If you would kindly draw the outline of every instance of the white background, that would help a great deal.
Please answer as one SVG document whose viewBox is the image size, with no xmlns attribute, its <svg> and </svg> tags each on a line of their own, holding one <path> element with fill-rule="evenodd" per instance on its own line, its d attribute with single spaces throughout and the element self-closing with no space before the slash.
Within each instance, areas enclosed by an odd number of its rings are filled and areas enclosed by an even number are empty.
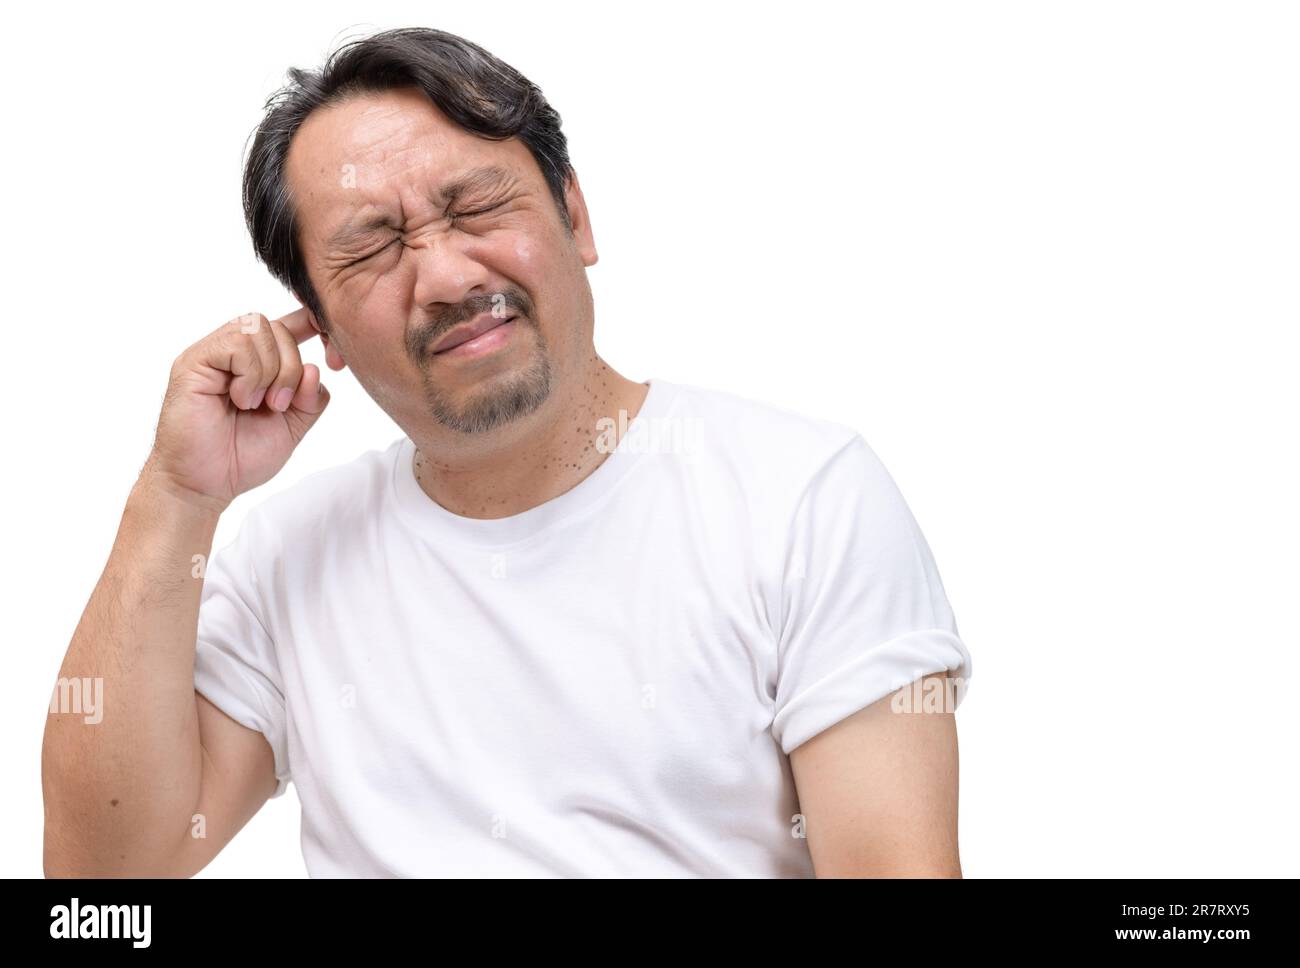
<svg viewBox="0 0 1300 968">
<path fill-rule="evenodd" d="M 41 876 L 40 756 L 45 712 L 63 652 L 106 559 L 126 496 L 146 456 L 171 361 L 186 346 L 243 311 L 280 315 L 296 305 L 253 258 L 239 203 L 240 160 L 265 100 L 290 66 L 315 66 L 336 43 L 390 26 L 439 26 L 482 44 L 538 83 L 561 115 L 595 226 L 597 348 L 623 374 L 711 386 L 855 425 L 889 467 L 928 537 L 975 668 L 960 712 L 962 862 L 967 877 L 1296 876 L 1296 596 L 1300 583 L 1296 420 L 1300 233 L 1300 18 L 1293 4 L 1183 2 L 790 4 L 546 4 L 314 3 L 224 5 L 196 14 L 145 7 L 11 13 L 1 71 L 6 149 L 0 156 L 5 232 L 3 571 L 6 606 L 0 876 Z M 235 502 L 216 537 L 219 549 L 251 506 L 314 470 L 346 461 L 401 434 L 346 373 L 324 372 L 334 402 L 277 479 Z M 201 876 L 304 876 L 294 787 L 262 810 Z M 324 365 L 315 341 L 304 358 Z"/>
</svg>

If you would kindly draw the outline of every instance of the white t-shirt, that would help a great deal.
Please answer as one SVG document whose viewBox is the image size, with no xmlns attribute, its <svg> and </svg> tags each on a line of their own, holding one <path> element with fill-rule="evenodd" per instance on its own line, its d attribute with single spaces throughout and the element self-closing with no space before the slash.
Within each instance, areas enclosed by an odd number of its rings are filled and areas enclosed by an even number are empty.
<svg viewBox="0 0 1300 968">
<path fill-rule="evenodd" d="M 486 520 L 456 516 L 428 498 L 415 479 L 409 438 L 314 475 L 252 509 L 234 541 L 212 556 L 201 595 L 195 688 L 234 719 L 265 734 L 274 752 L 279 796 L 292 777 L 302 805 L 302 850 L 311 876 L 718 876 L 805 877 L 813 874 L 787 754 L 812 736 L 923 675 L 947 669 L 959 677 L 958 703 L 972 670 L 926 541 L 885 467 L 855 430 L 719 392 L 655 379 L 617 448 L 581 484 L 552 500 L 512 517 Z"/>
</svg>

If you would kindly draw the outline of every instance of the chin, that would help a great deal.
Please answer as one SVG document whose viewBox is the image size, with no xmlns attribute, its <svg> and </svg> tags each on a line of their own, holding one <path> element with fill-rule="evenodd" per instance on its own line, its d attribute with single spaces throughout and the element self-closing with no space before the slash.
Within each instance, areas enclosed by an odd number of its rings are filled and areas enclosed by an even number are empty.
<svg viewBox="0 0 1300 968">
<path fill-rule="evenodd" d="M 480 379 L 460 392 L 426 382 L 430 413 L 440 424 L 462 434 L 483 434 L 510 424 L 536 411 L 550 396 L 552 379 L 549 361 L 539 353 L 532 361 L 520 367 Z"/>
</svg>

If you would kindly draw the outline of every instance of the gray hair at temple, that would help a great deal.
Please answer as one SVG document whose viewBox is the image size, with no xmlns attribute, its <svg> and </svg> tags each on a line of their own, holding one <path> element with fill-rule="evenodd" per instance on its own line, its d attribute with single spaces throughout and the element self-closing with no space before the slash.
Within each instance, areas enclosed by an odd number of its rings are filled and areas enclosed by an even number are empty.
<svg viewBox="0 0 1300 968">
<path fill-rule="evenodd" d="M 564 194 L 572 170 L 559 114 L 548 104 L 539 88 L 513 68 L 474 43 L 444 31 L 425 28 L 399 28 L 352 41 L 334 50 L 320 70 L 288 69 L 290 83 L 273 94 L 264 105 L 265 115 L 253 134 L 253 142 L 244 166 L 242 189 L 245 219 L 256 253 L 274 277 L 297 294 L 327 332 L 329 324 L 302 259 L 293 199 L 285 178 L 285 165 L 291 138 L 313 110 L 358 94 L 410 87 L 418 88 L 452 121 L 471 133 L 496 141 L 518 136 L 534 157 L 556 203 L 564 228 L 572 234 Z"/>
</svg>

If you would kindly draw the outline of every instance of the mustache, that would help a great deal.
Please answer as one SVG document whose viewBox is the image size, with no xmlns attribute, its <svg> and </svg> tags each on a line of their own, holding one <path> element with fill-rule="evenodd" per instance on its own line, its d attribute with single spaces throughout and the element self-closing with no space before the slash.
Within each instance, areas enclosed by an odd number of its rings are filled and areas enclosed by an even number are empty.
<svg viewBox="0 0 1300 968">
<path fill-rule="evenodd" d="M 517 292 L 502 292 L 471 297 L 456 307 L 449 307 L 436 317 L 409 330 L 404 341 L 407 355 L 417 362 L 421 361 L 429 347 L 444 334 L 457 325 L 485 313 L 500 312 L 503 319 L 512 316 L 523 316 L 531 319 L 532 309 L 531 302 L 524 294 Z"/>
</svg>

